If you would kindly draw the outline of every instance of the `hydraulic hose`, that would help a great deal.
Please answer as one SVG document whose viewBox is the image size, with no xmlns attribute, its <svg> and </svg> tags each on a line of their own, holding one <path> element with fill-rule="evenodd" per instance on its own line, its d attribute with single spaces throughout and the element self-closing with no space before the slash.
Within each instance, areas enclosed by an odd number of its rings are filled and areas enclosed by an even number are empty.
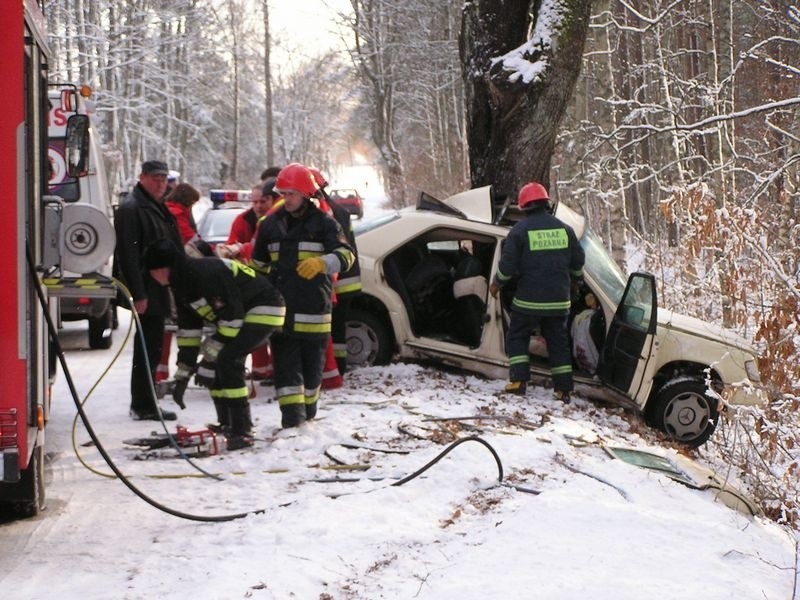
<svg viewBox="0 0 800 600">
<path fill-rule="evenodd" d="M 245 517 L 251 514 L 257 514 L 264 513 L 266 509 L 262 509 L 234 514 L 214 516 L 196 515 L 179 511 L 158 502 L 143 492 L 128 479 L 117 466 L 106 451 L 95 432 L 81 404 L 60 343 L 57 330 L 50 315 L 42 287 L 35 269 L 30 245 L 26 245 L 26 250 L 29 272 L 46 320 L 49 334 L 64 372 L 64 376 L 82 421 L 90 437 L 101 455 L 109 467 L 120 481 L 141 499 L 161 511 L 177 517 L 189 520 L 205 522 L 226 522 Z"/>
<path fill-rule="evenodd" d="M 59 359 L 66 381 L 80 417 L 86 430 L 102 457 L 114 474 L 131 492 L 150 505 L 163 512 L 182 519 L 203 522 L 227 522 L 243 518 L 250 515 L 264 514 L 267 509 L 260 509 L 225 515 L 197 515 L 177 510 L 163 504 L 150 497 L 133 484 L 114 462 L 103 446 L 91 425 L 80 400 L 68 367 L 64 353 L 59 340 L 57 330 L 49 313 L 47 302 L 35 269 L 30 248 L 27 244 L 26 249 L 29 272 L 46 320 L 49 334 Z M 455 441 L 449 445 L 433 459 L 416 471 L 391 485 L 390 487 L 403 485 L 419 476 L 436 464 L 456 447 L 468 441 L 475 441 L 486 447 L 494 457 L 498 470 L 498 481 L 502 484 L 503 468 L 499 455 L 489 443 L 477 436 L 470 436 Z M 145 343 L 137 317 L 136 321 L 141 343 Z M 131 312 L 136 314 L 131 302 Z"/>
</svg>

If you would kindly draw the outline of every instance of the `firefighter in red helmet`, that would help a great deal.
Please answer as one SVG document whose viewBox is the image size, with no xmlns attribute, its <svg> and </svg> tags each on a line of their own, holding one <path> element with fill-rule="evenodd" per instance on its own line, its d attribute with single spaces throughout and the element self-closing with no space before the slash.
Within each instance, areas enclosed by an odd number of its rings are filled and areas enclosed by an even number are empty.
<svg viewBox="0 0 800 600">
<path fill-rule="evenodd" d="M 518 284 L 510 307 L 511 317 L 506 340 L 506 350 L 509 361 L 509 384 L 505 387 L 506 392 L 524 395 L 530 374 L 529 344 L 533 331 L 540 328 L 547 345 L 550 367 L 556 398 L 568 404 L 573 387 L 572 362 L 567 325 L 570 307 L 572 283 L 581 279 L 585 255 L 572 228 L 558 219 L 548 211 L 548 192 L 540 183 L 532 182 L 522 187 L 518 196 L 518 205 L 527 215 L 509 231 L 497 271 L 490 286 L 490 293 L 496 298 L 501 287 L 516 278 Z"/>
<path fill-rule="evenodd" d="M 316 415 L 322 377 L 324 354 L 331 331 L 332 291 L 331 275 L 349 270 L 356 259 L 340 225 L 310 201 L 319 190 L 313 175 L 303 164 L 293 163 L 283 168 L 276 178 L 275 189 L 283 195 L 284 204 L 260 223 L 252 254 L 252 265 L 265 272 L 285 297 L 287 313 L 283 331 L 274 335 L 271 340 L 273 355 L 275 388 L 281 413 L 281 427 L 296 427 Z"/>
</svg>

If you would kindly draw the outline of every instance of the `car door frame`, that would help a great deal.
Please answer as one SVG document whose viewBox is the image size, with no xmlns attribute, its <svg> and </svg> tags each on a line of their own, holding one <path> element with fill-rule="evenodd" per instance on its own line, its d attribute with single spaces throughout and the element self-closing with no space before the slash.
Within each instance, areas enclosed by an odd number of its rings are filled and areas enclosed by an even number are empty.
<svg viewBox="0 0 800 600">
<path fill-rule="evenodd" d="M 655 278 L 652 274 L 644 272 L 635 272 L 629 276 L 624 292 L 608 329 L 599 362 L 597 374 L 604 384 L 623 393 L 643 405 L 652 383 L 648 369 L 656 348 L 658 302 Z M 633 295 L 643 293 L 643 286 L 649 287 L 648 299 L 644 302 L 634 300 Z"/>
</svg>

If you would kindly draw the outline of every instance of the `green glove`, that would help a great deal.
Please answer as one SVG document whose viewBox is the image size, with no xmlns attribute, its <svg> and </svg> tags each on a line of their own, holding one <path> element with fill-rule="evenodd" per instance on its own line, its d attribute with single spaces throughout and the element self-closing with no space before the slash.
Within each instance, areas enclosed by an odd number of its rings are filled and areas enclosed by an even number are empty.
<svg viewBox="0 0 800 600">
<path fill-rule="evenodd" d="M 325 262 L 322 257 L 312 257 L 300 261 L 297 266 L 297 273 L 302 277 L 310 280 L 321 273 L 325 272 L 326 267 Z"/>
</svg>

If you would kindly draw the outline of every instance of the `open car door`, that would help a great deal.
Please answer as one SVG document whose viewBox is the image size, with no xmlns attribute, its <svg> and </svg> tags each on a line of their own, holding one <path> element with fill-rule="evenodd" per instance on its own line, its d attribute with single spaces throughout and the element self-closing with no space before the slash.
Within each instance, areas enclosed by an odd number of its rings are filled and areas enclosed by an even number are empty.
<svg viewBox="0 0 800 600">
<path fill-rule="evenodd" d="M 643 380 L 647 365 L 651 356 L 657 327 L 657 295 L 654 275 L 638 272 L 630 275 L 622 298 L 617 308 L 606 337 L 598 368 L 598 374 L 604 383 L 624 393 L 632 398 L 636 398 Z"/>
</svg>

